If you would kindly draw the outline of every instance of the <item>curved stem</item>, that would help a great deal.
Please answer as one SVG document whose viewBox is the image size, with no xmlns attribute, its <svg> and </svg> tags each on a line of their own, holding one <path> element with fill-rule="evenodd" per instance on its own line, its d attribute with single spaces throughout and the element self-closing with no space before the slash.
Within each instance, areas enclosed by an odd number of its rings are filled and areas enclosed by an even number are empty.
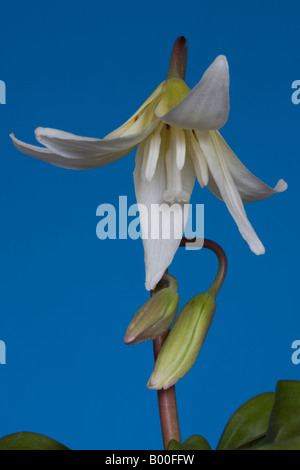
<svg viewBox="0 0 300 470">
<path fill-rule="evenodd" d="M 175 385 L 166 390 L 157 390 L 161 425 L 164 447 L 166 450 L 172 438 L 181 443 L 181 440 L 175 391 L 175 390 Z M 219 291 L 225 278 L 227 269 L 227 258 L 223 249 L 216 242 L 206 239 L 198 239 L 196 238 L 191 240 L 183 237 L 179 246 L 184 247 L 188 244 L 209 249 L 217 255 L 219 263 L 218 271 L 214 281 L 208 292 L 215 298 Z M 168 275 L 167 269 L 164 275 L 156 287 L 155 291 L 151 291 L 151 295 L 168 285 L 172 288 L 171 283 L 176 281 L 173 277 Z M 170 332 L 168 330 L 167 332 L 153 340 L 154 356 L 156 362 L 156 360 L 163 343 Z"/>
<path fill-rule="evenodd" d="M 204 248 L 208 248 L 216 254 L 218 258 L 219 265 L 217 274 L 213 283 L 208 291 L 211 294 L 216 297 L 224 281 L 226 275 L 227 269 L 227 258 L 225 253 L 221 246 L 215 242 L 207 239 L 204 239 Z"/>
<path fill-rule="evenodd" d="M 225 253 L 221 246 L 215 242 L 211 240 L 207 239 L 198 239 L 196 238 L 191 240 L 184 237 L 183 236 L 180 246 L 184 248 L 187 243 L 190 246 L 201 247 L 209 249 L 215 253 L 218 259 L 219 265 L 217 274 L 213 283 L 207 292 L 215 298 L 217 295 L 224 281 L 226 275 L 227 269 L 227 258 Z"/>
</svg>

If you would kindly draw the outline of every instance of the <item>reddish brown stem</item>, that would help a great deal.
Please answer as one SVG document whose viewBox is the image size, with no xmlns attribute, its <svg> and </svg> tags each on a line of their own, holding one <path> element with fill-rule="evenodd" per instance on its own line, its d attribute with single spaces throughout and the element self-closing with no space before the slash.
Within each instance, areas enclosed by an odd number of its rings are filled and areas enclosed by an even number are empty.
<svg viewBox="0 0 300 470">
<path fill-rule="evenodd" d="M 209 292 L 215 296 L 217 295 L 224 281 L 226 275 L 227 269 L 227 258 L 225 253 L 221 246 L 215 242 L 211 240 L 207 239 L 198 239 L 196 238 L 192 239 L 188 239 L 185 237 L 183 237 L 180 244 L 180 247 L 191 246 L 207 248 L 215 253 L 218 259 L 219 265 L 218 271 L 215 279 L 213 283 L 208 292 Z"/>
<path fill-rule="evenodd" d="M 166 390 L 157 390 L 160 417 L 162 434 L 163 439 L 164 449 L 168 449 L 167 448 L 171 440 L 174 439 L 179 442 L 181 442 L 179 423 L 178 416 L 176 399 L 175 386 L 173 386 Z M 154 355 L 155 361 L 164 341 L 168 334 L 168 332 L 163 335 L 153 340 Z"/>
<path fill-rule="evenodd" d="M 177 406 L 176 400 L 175 385 L 166 390 L 157 390 L 161 426 L 164 448 L 166 450 L 172 438 L 181 443 L 180 431 L 179 424 Z M 153 340 L 154 358 L 156 360 L 163 343 L 168 335 L 169 331 Z M 166 271 L 164 276 L 157 286 L 155 292 L 167 286 L 165 275 L 167 275 L 168 271 Z"/>
</svg>

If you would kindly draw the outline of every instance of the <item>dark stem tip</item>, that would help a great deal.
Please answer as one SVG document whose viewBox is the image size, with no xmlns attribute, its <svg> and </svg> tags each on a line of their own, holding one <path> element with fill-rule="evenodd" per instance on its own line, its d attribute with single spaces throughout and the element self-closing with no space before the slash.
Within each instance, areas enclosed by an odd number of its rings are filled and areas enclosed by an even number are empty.
<svg viewBox="0 0 300 470">
<path fill-rule="evenodd" d="M 176 40 L 174 44 L 174 47 L 179 47 L 183 48 L 185 47 L 186 49 L 187 45 L 187 39 L 183 36 L 179 36 Z"/>
<path fill-rule="evenodd" d="M 176 40 L 174 44 L 171 56 L 168 74 L 167 77 L 168 79 L 173 78 L 178 78 L 185 79 L 186 66 L 187 60 L 187 39 L 183 36 L 179 36 Z"/>
</svg>

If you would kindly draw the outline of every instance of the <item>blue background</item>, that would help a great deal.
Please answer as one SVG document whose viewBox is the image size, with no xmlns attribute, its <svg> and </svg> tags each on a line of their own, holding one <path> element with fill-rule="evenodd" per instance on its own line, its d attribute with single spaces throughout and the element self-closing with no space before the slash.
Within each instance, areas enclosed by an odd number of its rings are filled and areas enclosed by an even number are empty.
<svg viewBox="0 0 300 470">
<path fill-rule="evenodd" d="M 135 203 L 133 182 L 134 154 L 106 167 L 85 172 L 64 170 L 22 155 L 11 144 L 9 133 L 13 132 L 23 141 L 34 143 L 33 130 L 39 126 L 52 127 L 87 136 L 102 137 L 127 119 L 166 76 L 170 52 L 177 36 L 186 35 L 189 45 L 187 84 L 193 87 L 218 54 L 225 54 L 229 60 L 231 79 L 231 113 L 222 134 L 246 166 L 271 186 L 283 177 L 289 184 L 288 192 L 246 207 L 249 218 L 266 247 L 266 255 L 258 257 L 251 252 L 223 203 L 196 185 L 191 202 L 205 204 L 205 235 L 221 243 L 229 258 L 228 276 L 218 298 L 216 316 L 204 346 L 194 367 L 176 386 L 182 438 L 201 433 L 215 446 L 230 415 L 245 401 L 255 394 L 274 390 L 278 379 L 299 379 L 300 366 L 291 363 L 291 343 L 300 337 L 298 272 L 299 256 L 298 188 L 299 184 L 299 129 L 300 107 L 291 103 L 292 81 L 300 79 L 299 30 L 299 1 L 242 3 L 237 1 L 126 1 L 102 2 L 89 0 L 73 2 L 52 0 L 49 4 L 34 1 L 1 3 L 0 55 L 0 78 L 7 84 L 7 105 L 0 105 L 1 207 L 0 262 L 1 290 L 0 338 L 7 346 L 7 365 L 0 365 L 0 435 L 25 430 L 46 434 L 75 449 L 158 449 L 162 447 L 156 393 L 145 387 L 153 366 L 152 343 L 129 347 L 124 345 L 122 338 L 134 313 L 148 297 L 145 287 L 142 240 L 99 241 L 96 236 L 96 207 L 104 202 L 117 205 L 119 195 L 127 195 L 129 204 Z M 169 271 L 178 278 L 182 306 L 195 294 L 208 288 L 218 267 L 215 256 L 206 250 L 191 253 L 180 249 Z"/>
</svg>

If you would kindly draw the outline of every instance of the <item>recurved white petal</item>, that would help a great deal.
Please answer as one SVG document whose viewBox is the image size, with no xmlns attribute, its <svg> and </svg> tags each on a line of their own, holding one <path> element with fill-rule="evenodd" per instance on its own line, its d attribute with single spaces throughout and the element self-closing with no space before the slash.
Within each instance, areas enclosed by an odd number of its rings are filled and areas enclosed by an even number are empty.
<svg viewBox="0 0 300 470">
<path fill-rule="evenodd" d="M 90 169 L 106 165 L 121 158 L 131 151 L 134 147 L 125 151 L 116 152 L 112 154 L 103 155 L 99 157 L 94 157 L 90 158 L 86 157 L 79 157 L 71 158 L 60 155 L 44 147 L 40 147 L 25 143 L 19 140 L 12 133 L 11 135 L 12 141 L 17 149 L 23 153 L 58 167 L 77 170 L 84 169 Z"/>
<path fill-rule="evenodd" d="M 134 182 L 137 201 L 140 206 L 140 220 L 143 239 L 146 274 L 146 290 L 153 290 L 171 263 L 180 243 L 187 219 L 188 211 L 188 200 L 184 211 L 184 202 L 171 205 L 166 203 L 163 197 L 164 193 L 167 188 L 166 167 L 164 159 L 165 151 L 164 139 L 162 139 L 161 149 L 155 173 L 151 182 L 145 180 L 141 177 L 141 173 L 145 143 L 143 141 L 138 147 L 136 158 L 136 166 L 134 172 Z M 187 155 L 183 171 L 184 190 L 191 195 L 195 180 L 195 173 L 189 155 Z"/>
<path fill-rule="evenodd" d="M 205 130 L 220 129 L 227 121 L 229 113 L 229 70 L 227 60 L 225 56 L 219 55 L 206 71 L 200 81 L 173 109 L 163 116 L 159 116 L 164 122 L 174 126 L 186 129 Z"/>
<path fill-rule="evenodd" d="M 27 144 L 15 138 L 13 134 L 11 136 L 15 146 L 22 152 L 56 166 L 71 169 L 90 169 L 107 165 L 123 157 L 132 151 L 137 144 L 148 136 L 157 125 L 159 121 L 155 121 L 139 133 L 113 139 L 100 139 L 81 137 L 62 131 L 44 128 L 39 128 L 35 131 L 37 140 L 48 148 L 44 148 Z"/>
<path fill-rule="evenodd" d="M 221 196 L 227 206 L 228 209 L 237 224 L 241 234 L 247 242 L 254 253 L 258 255 L 263 254 L 265 250 L 261 242 L 257 236 L 246 215 L 240 195 L 229 171 L 226 164 L 226 160 L 223 154 L 223 148 L 218 135 L 215 131 L 197 132 L 198 138 L 202 149 L 205 155 L 211 174 L 217 186 Z"/>
<path fill-rule="evenodd" d="M 277 193 L 285 191 L 287 188 L 287 184 L 284 180 L 280 179 L 274 189 L 272 188 L 259 179 L 248 170 L 234 153 L 222 137 L 219 132 L 216 132 L 216 137 L 222 150 L 222 154 L 227 168 L 231 175 L 234 182 L 244 204 L 247 203 L 268 198 Z M 211 178 L 207 187 L 218 197 L 221 198 L 220 192 L 214 181 Z"/>
<path fill-rule="evenodd" d="M 134 134 L 113 138 L 106 138 L 102 139 L 83 137 L 66 132 L 54 129 L 40 127 L 36 129 L 35 134 L 37 140 L 51 150 L 60 155 L 70 158 L 84 157 L 93 158 L 115 153 L 116 152 L 127 152 L 148 136 L 157 125 L 159 121 L 157 120 L 153 122 L 140 132 Z"/>
</svg>

